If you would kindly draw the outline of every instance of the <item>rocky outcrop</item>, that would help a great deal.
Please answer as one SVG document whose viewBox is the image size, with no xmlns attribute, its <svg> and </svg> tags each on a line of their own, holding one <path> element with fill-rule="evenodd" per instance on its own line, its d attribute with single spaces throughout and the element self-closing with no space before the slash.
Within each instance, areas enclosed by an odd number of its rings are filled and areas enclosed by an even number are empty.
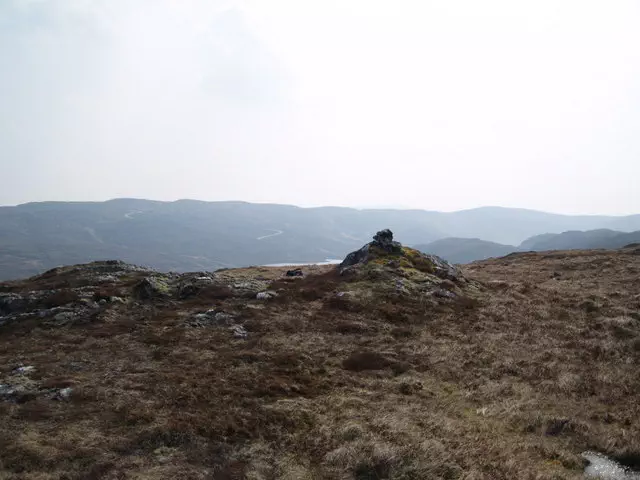
<svg viewBox="0 0 640 480">
<path fill-rule="evenodd" d="M 389 229 L 385 229 L 375 233 L 377 234 L 373 237 L 374 241 L 372 243 L 376 246 L 389 253 L 400 253 L 402 246 L 399 242 L 393 240 L 393 233 Z"/>
<path fill-rule="evenodd" d="M 438 304 L 456 302 L 464 297 L 474 296 L 478 286 L 473 282 L 469 282 L 457 268 L 441 258 L 434 255 L 425 254 L 417 250 L 403 246 L 398 242 L 393 240 L 393 234 L 389 229 L 379 231 L 373 238 L 373 241 L 365 245 L 360 249 L 349 254 L 338 268 L 341 276 L 349 277 L 348 292 L 339 292 L 335 302 L 353 304 L 360 302 L 367 303 L 377 296 L 403 297 L 409 299 L 418 297 L 427 302 Z"/>
<path fill-rule="evenodd" d="M 349 254 L 340 265 L 341 272 L 346 272 L 349 267 L 376 261 L 380 264 L 386 263 L 393 267 L 414 267 L 432 274 L 443 279 L 456 280 L 462 277 L 458 269 L 445 260 L 434 255 L 430 255 L 405 247 L 399 242 L 393 240 L 393 233 L 387 228 L 376 233 L 372 242 L 365 245 L 360 249 Z"/>
<path fill-rule="evenodd" d="M 170 291 L 169 286 L 163 279 L 151 277 L 146 277 L 135 286 L 133 292 L 136 297 L 141 300 L 147 300 L 160 297 L 168 296 Z"/>
<path fill-rule="evenodd" d="M 340 265 L 341 268 L 344 268 L 361 263 L 366 263 L 371 256 L 371 253 L 377 250 L 387 254 L 400 254 L 402 250 L 402 246 L 399 242 L 393 241 L 393 234 L 388 228 L 380 231 L 373 237 L 373 241 L 356 251 L 349 253 Z"/>
</svg>

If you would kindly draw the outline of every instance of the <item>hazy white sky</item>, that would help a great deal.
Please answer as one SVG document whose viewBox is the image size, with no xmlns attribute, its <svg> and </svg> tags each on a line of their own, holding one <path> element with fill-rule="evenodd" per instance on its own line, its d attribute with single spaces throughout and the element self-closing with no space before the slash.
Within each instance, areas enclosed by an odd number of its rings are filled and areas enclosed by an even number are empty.
<svg viewBox="0 0 640 480">
<path fill-rule="evenodd" d="M 453 210 L 488 205 L 523 207 L 566 213 L 640 214 L 640 2 L 633 0 L 432 1 L 420 0 L 0 0 L 0 205 L 45 200 L 101 200 L 117 197 L 253 201 L 316 205 L 398 205 L 439 210 Z"/>
</svg>

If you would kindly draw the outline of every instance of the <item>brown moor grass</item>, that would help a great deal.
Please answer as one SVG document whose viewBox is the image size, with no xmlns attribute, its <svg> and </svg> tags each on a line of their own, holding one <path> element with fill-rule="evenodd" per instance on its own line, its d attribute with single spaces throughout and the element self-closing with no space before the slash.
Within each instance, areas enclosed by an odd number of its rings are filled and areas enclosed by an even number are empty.
<svg viewBox="0 0 640 480">
<path fill-rule="evenodd" d="M 73 386 L 68 402 L 36 397 L 21 403 L 0 402 L 0 479 L 383 479 L 572 479 L 581 477 L 580 451 L 599 450 L 633 465 L 640 462 L 640 257 L 623 250 L 520 254 L 468 265 L 465 274 L 483 285 L 480 298 L 433 306 L 415 299 L 379 298 L 362 303 L 348 293 L 356 287 L 332 272 L 293 281 L 276 281 L 280 296 L 270 303 L 232 297 L 228 291 L 212 290 L 195 300 L 108 305 L 90 324 L 57 327 L 8 325 L 0 328 L 0 383 L 18 363 L 38 367 L 32 378 L 46 386 Z M 249 331 L 248 340 L 234 339 L 225 327 L 186 328 L 187 317 L 205 308 L 207 301 L 236 315 Z"/>
</svg>

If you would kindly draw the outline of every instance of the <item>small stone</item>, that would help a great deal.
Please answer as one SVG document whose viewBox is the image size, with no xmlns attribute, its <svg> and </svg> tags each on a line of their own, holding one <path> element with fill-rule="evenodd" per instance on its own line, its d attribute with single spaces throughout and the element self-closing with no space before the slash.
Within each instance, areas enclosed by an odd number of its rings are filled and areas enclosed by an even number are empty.
<svg viewBox="0 0 640 480">
<path fill-rule="evenodd" d="M 264 292 L 260 292 L 256 295 L 256 299 L 261 300 L 268 300 L 277 296 L 277 293 L 273 291 L 266 291 Z"/>
<path fill-rule="evenodd" d="M 215 313 L 214 317 L 216 324 L 229 324 L 234 318 L 234 316 L 225 312 L 219 312 Z"/>
<path fill-rule="evenodd" d="M 73 390 L 71 387 L 67 387 L 58 391 L 56 398 L 62 400 L 68 400 L 72 394 Z"/>
<path fill-rule="evenodd" d="M 98 283 L 114 283 L 118 281 L 118 277 L 117 277 L 113 275 L 104 275 L 96 277 L 95 282 Z"/>
<path fill-rule="evenodd" d="M 239 325 L 234 325 L 230 327 L 230 330 L 234 338 L 241 339 L 246 339 L 248 335 L 247 331 L 243 326 Z"/>
<path fill-rule="evenodd" d="M 17 294 L 11 293 L 0 293 L 0 313 L 9 314 L 18 312 L 22 310 L 26 307 L 27 303 L 26 299 Z"/>
<path fill-rule="evenodd" d="M 154 277 L 146 277 L 133 287 L 133 294 L 139 299 L 146 300 L 158 297 L 165 297 L 170 291 L 168 284 L 162 279 Z"/>
<path fill-rule="evenodd" d="M 301 277 L 304 275 L 302 269 L 298 268 L 292 270 L 288 270 L 286 273 L 286 276 L 291 277 Z"/>
<path fill-rule="evenodd" d="M 0 398 L 12 396 L 15 392 L 15 389 L 11 386 L 7 384 L 0 384 Z"/>
<path fill-rule="evenodd" d="M 72 312 L 60 312 L 54 316 L 54 321 L 55 321 L 59 323 L 65 323 L 69 321 L 74 319 L 76 317 L 76 313 Z"/>
<path fill-rule="evenodd" d="M 202 286 L 209 285 L 213 283 L 213 278 L 206 276 L 198 276 L 193 279 L 193 282 L 198 286 Z"/>
<path fill-rule="evenodd" d="M 37 369 L 33 366 L 21 366 L 14 369 L 13 373 L 24 374 L 30 373 L 36 370 Z"/>
<path fill-rule="evenodd" d="M 442 289 L 438 289 L 433 292 L 434 297 L 435 296 L 441 298 L 455 298 L 456 294 L 448 290 Z"/>
<path fill-rule="evenodd" d="M 207 312 L 194 314 L 187 323 L 188 325 L 196 327 L 231 325 L 235 316 L 235 315 L 225 312 L 219 310 L 214 308 L 206 311 Z"/>
</svg>

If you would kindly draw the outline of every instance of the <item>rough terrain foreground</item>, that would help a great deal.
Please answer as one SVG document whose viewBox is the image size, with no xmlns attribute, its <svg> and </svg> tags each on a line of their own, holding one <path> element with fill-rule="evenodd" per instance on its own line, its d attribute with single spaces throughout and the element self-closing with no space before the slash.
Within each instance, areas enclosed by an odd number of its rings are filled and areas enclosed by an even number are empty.
<svg viewBox="0 0 640 480">
<path fill-rule="evenodd" d="M 598 452 L 637 470 L 640 458 L 640 249 L 516 254 L 456 269 L 413 250 L 392 244 L 388 251 L 374 243 L 342 267 L 306 267 L 288 273 L 282 268 L 256 268 L 179 275 L 161 274 L 118 262 L 103 262 L 56 269 L 27 280 L 0 284 L 0 479 L 466 479 L 578 479 L 584 474 L 584 451 Z"/>
</svg>

